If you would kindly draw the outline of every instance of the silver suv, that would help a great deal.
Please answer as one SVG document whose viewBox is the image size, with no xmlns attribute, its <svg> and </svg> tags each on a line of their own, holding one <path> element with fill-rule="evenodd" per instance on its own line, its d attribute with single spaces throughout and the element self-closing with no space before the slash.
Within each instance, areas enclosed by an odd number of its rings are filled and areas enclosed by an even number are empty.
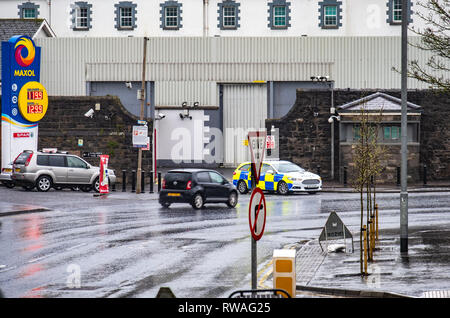
<svg viewBox="0 0 450 318">
<path fill-rule="evenodd" d="M 38 191 L 46 192 L 52 187 L 59 189 L 63 187 L 78 187 L 83 191 L 87 192 L 93 189 L 99 193 L 99 175 L 100 171 L 99 167 L 92 166 L 78 156 L 60 152 L 56 153 L 36 152 L 29 150 L 25 150 L 17 157 L 13 163 L 13 168 L 12 179 L 15 184 L 21 185 L 25 189 L 30 190 L 36 187 Z M 109 180 L 109 184 L 112 185 L 116 182 L 116 177 L 113 170 L 108 169 L 107 173 Z"/>
</svg>

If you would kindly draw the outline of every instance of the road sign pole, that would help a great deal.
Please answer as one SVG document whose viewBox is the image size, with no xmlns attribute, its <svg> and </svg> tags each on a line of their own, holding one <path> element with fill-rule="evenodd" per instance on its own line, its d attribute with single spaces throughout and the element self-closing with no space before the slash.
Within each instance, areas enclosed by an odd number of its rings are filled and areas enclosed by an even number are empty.
<svg viewBox="0 0 450 318">
<path fill-rule="evenodd" d="M 252 278 L 251 289 L 257 289 L 257 242 L 253 237 L 253 235 L 251 235 L 251 266 Z M 254 168 L 256 168 L 254 163 L 251 164 L 252 169 L 251 178 L 251 186 L 252 192 L 256 185 L 256 181 L 255 176 L 253 172 L 257 170 Z M 256 215 L 254 215 L 255 223 L 255 228 L 256 226 Z M 252 213 L 256 213 L 254 210 Z"/>
</svg>

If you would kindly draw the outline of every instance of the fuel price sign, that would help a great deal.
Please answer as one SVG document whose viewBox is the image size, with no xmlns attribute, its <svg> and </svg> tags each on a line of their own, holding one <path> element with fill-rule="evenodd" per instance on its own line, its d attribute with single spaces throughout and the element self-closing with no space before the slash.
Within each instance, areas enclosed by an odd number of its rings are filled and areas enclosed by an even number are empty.
<svg viewBox="0 0 450 318">
<path fill-rule="evenodd" d="M 48 105 L 48 96 L 46 91 L 43 85 L 37 82 L 32 81 L 25 84 L 21 89 L 19 93 L 18 104 L 21 115 L 27 120 L 31 122 L 36 122 L 42 119 L 47 111 Z"/>
</svg>

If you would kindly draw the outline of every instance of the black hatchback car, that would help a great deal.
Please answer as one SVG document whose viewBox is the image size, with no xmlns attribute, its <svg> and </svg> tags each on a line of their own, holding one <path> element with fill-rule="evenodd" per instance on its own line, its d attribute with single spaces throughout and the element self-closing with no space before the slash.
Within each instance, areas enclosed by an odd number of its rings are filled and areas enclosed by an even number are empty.
<svg viewBox="0 0 450 318">
<path fill-rule="evenodd" d="M 165 175 L 162 182 L 162 189 L 159 196 L 159 203 L 164 207 L 168 207 L 173 203 L 190 203 L 194 209 L 201 209 L 205 203 L 225 203 L 232 208 L 236 206 L 238 199 L 238 193 L 235 186 L 219 173 L 213 170 L 199 169 L 181 169 L 168 171 Z"/>
</svg>

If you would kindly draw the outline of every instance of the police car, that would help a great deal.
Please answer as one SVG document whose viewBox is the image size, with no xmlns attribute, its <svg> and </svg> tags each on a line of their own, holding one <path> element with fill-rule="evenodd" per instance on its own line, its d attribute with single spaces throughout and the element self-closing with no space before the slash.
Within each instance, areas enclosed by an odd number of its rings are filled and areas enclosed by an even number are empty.
<svg viewBox="0 0 450 318">
<path fill-rule="evenodd" d="M 261 189 L 261 190 L 277 192 L 283 195 L 293 192 L 300 191 L 306 192 L 313 194 L 322 189 L 322 181 L 321 177 L 313 173 L 305 171 L 304 169 L 293 163 L 288 161 L 264 161 L 261 169 L 260 178 L 257 187 Z M 246 194 L 251 187 L 251 162 L 244 162 L 238 166 L 236 170 L 233 173 L 233 183 L 241 194 Z"/>
</svg>

